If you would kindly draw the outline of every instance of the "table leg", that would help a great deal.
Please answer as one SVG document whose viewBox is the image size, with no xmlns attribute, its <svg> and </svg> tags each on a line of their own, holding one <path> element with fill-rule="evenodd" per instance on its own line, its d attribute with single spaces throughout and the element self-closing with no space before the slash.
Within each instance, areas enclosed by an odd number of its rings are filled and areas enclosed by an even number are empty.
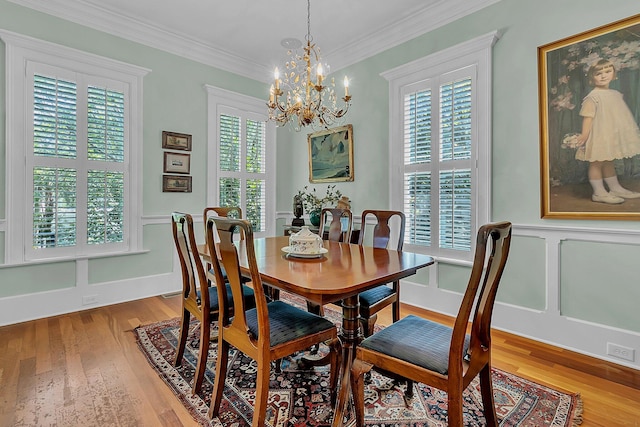
<svg viewBox="0 0 640 427">
<path fill-rule="evenodd" d="M 339 427 L 343 425 L 343 417 L 345 416 L 350 396 L 350 374 L 351 368 L 355 355 L 356 347 L 360 341 L 359 324 L 359 306 L 358 295 L 355 295 L 342 300 L 343 316 L 343 321 L 341 337 L 343 348 L 341 385 L 335 409 L 332 427 Z"/>
</svg>

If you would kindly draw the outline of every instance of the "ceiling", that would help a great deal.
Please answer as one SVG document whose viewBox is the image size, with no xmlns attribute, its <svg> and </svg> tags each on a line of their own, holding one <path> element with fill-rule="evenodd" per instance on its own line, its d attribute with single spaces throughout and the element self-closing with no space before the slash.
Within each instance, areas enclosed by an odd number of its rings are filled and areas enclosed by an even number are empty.
<svg viewBox="0 0 640 427">
<path fill-rule="evenodd" d="M 235 0 L 231 1 L 207 0 L 8 0 L 21 5 L 216 67 L 260 81 L 270 81 L 274 67 L 285 62 L 287 50 L 281 46 L 282 39 L 293 38 L 304 41 L 307 30 L 307 3 L 303 0 Z M 333 72 L 420 35 L 498 1 L 490 0 L 312 0 L 311 5 L 311 36 L 320 48 L 324 61 L 330 64 Z"/>
</svg>

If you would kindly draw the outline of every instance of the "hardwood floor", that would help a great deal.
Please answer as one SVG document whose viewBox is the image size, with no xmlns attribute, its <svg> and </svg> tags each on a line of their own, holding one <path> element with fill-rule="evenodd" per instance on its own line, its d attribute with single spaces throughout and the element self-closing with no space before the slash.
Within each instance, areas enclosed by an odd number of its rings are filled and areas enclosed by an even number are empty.
<svg viewBox="0 0 640 427">
<path fill-rule="evenodd" d="M 138 349 L 132 331 L 133 327 L 179 316 L 180 298 L 155 297 L 0 328 L 0 426 L 194 426 L 193 420 L 169 389 L 153 370 Z M 640 426 L 640 372 L 504 333 L 494 331 L 493 363 L 495 367 L 550 386 L 572 392 L 580 392 L 584 402 L 584 427 Z M 402 315 L 412 313 L 447 323 L 451 319 L 404 305 Z M 388 324 L 392 316 L 387 308 L 378 319 L 380 324 Z"/>
</svg>

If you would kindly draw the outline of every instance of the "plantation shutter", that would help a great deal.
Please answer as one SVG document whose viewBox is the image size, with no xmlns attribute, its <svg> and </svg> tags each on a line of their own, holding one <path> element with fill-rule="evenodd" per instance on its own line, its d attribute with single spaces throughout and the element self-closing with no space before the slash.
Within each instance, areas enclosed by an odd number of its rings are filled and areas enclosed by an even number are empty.
<svg viewBox="0 0 640 427">
<path fill-rule="evenodd" d="M 247 148 L 246 161 L 246 170 L 249 175 L 246 184 L 246 218 L 252 223 L 254 230 L 263 231 L 267 228 L 265 223 L 266 213 L 266 141 L 265 122 L 247 119 L 246 124 L 246 144 Z"/>
<path fill-rule="evenodd" d="M 404 209 L 407 219 L 407 230 L 405 234 L 405 239 L 407 243 L 431 246 L 431 173 L 430 168 L 432 144 L 431 137 L 431 90 L 427 89 L 422 91 L 406 94 L 404 105 L 404 159 L 405 164 L 404 187 Z"/>
<path fill-rule="evenodd" d="M 238 206 L 242 208 L 246 219 L 251 223 L 254 231 L 259 232 L 266 230 L 266 130 L 264 121 L 253 120 L 242 115 L 221 113 L 218 120 L 219 128 L 219 206 Z"/>
<path fill-rule="evenodd" d="M 439 246 L 442 248 L 467 251 L 471 249 L 472 184 L 470 163 L 472 152 L 471 89 L 472 91 L 471 79 L 464 79 L 445 83 L 440 86 L 440 142 L 439 215 L 439 229 L 440 235 Z"/>
<path fill-rule="evenodd" d="M 114 170 L 124 162 L 124 154 L 125 150 L 124 141 L 124 93 L 97 87 L 89 86 L 87 114 L 88 121 L 87 132 L 88 147 L 87 156 L 89 160 L 94 160 L 109 170 L 99 169 L 89 170 L 87 182 L 87 211 L 88 215 L 87 226 L 87 244 L 95 244 L 122 242 L 124 238 L 123 226 L 124 222 L 124 193 L 125 177 L 123 172 Z"/>
<path fill-rule="evenodd" d="M 32 243 L 34 248 L 47 248 L 65 246 L 72 246 L 76 244 L 76 217 L 77 213 L 76 186 L 77 174 L 72 162 L 77 158 L 76 135 L 76 86 L 74 82 L 39 75 L 35 75 L 33 82 L 33 152 L 34 158 L 32 172 L 33 176 L 33 236 Z"/>
<path fill-rule="evenodd" d="M 407 226 L 404 243 L 458 251 L 471 251 L 473 205 L 472 134 L 472 94 L 473 86 L 471 77 L 458 78 L 450 80 L 442 76 L 436 79 L 429 79 L 403 88 L 403 142 L 404 158 L 403 189 L 404 211 L 407 217 Z"/>
<path fill-rule="evenodd" d="M 123 243 L 125 239 L 125 192 L 126 176 L 125 153 L 125 96 L 124 91 L 109 89 L 102 86 L 86 84 L 84 78 L 80 76 L 77 81 L 35 73 L 33 77 L 33 140 L 31 161 L 32 169 L 32 249 L 37 250 L 56 248 L 75 248 L 73 252 L 84 252 L 83 247 Z M 57 71 L 51 68 L 51 74 L 55 75 Z"/>
<path fill-rule="evenodd" d="M 225 207 L 237 206 L 241 207 L 240 181 L 239 177 L 230 176 L 240 172 L 241 138 L 240 118 L 227 115 L 221 115 L 219 122 L 220 141 L 219 142 L 219 166 L 221 173 L 219 184 L 220 206 L 227 206 Z"/>
</svg>

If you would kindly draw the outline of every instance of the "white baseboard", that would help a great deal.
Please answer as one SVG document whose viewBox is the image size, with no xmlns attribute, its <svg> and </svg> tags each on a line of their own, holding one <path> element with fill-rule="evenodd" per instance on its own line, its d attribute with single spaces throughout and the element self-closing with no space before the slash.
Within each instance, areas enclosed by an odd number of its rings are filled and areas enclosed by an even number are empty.
<svg viewBox="0 0 640 427">
<path fill-rule="evenodd" d="M 91 285 L 85 285 L 62 289 L 2 298 L 0 300 L 0 326 L 17 323 L 94 308 L 179 291 L 183 287 L 180 276 L 173 273 L 166 273 L 157 275 Z"/>
</svg>

